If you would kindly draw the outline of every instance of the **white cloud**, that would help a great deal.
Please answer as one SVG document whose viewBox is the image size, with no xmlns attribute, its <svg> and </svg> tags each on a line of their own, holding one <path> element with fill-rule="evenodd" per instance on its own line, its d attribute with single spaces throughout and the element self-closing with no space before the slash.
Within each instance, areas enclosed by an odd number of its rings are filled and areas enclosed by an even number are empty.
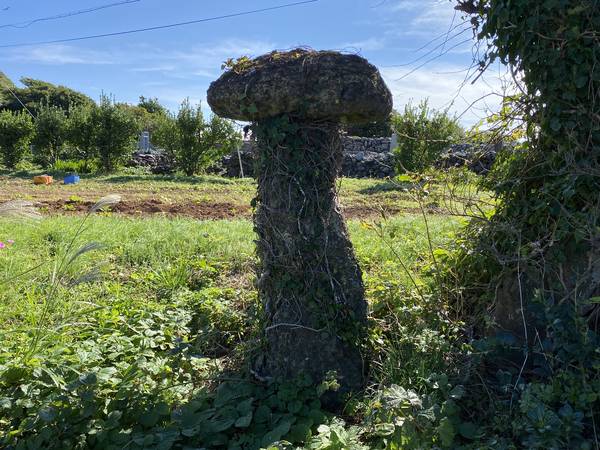
<svg viewBox="0 0 600 450">
<path fill-rule="evenodd" d="M 257 56 L 272 50 L 276 46 L 272 43 L 264 41 L 255 41 L 231 39 L 220 43 L 207 43 L 199 44 L 188 49 L 174 51 L 160 48 L 141 46 L 136 51 L 137 56 L 133 58 L 134 67 L 128 69 L 135 72 L 156 72 L 171 77 L 181 79 L 192 79 L 197 77 L 214 78 L 219 77 L 221 64 L 229 58 L 237 58 L 241 56 Z"/>
<path fill-rule="evenodd" d="M 161 65 L 149 66 L 136 67 L 128 69 L 132 72 L 147 73 L 154 72 L 168 72 L 176 70 L 176 66 L 172 64 L 159 64 Z"/>
<path fill-rule="evenodd" d="M 395 68 L 380 68 L 381 72 L 394 97 L 394 109 L 402 111 L 409 102 L 417 103 L 425 99 L 429 99 L 429 105 L 434 108 L 440 110 L 448 109 L 450 113 L 460 116 L 460 121 L 466 126 L 470 126 L 491 113 L 500 110 L 501 98 L 498 94 L 502 93 L 509 79 L 501 73 L 488 72 L 472 85 L 470 80 L 465 80 L 468 73 L 465 67 L 446 65 L 437 65 L 417 71 L 406 77 L 407 69 Z"/>
<path fill-rule="evenodd" d="M 423 27 L 450 26 L 454 18 L 459 18 L 459 14 L 454 10 L 451 2 L 435 0 L 435 1 L 423 2 L 423 6 L 419 9 L 419 13 L 411 22 L 411 26 L 416 29 Z M 436 31 L 440 31 L 438 28 Z"/>
<path fill-rule="evenodd" d="M 359 41 L 351 42 L 340 45 L 337 47 L 346 51 L 360 52 L 365 51 L 371 51 L 380 50 L 384 48 L 387 41 L 383 38 L 372 37 L 367 39 Z"/>
<path fill-rule="evenodd" d="M 383 9 L 382 22 L 386 28 L 387 35 L 404 37 L 409 36 L 421 36 L 423 37 L 440 35 L 448 30 L 453 26 L 462 22 L 461 14 L 454 10 L 453 3 L 446 0 L 401 0 L 390 4 Z"/>
<path fill-rule="evenodd" d="M 39 46 L 27 47 L 16 50 L 11 50 L 9 54 L 9 59 L 15 61 L 20 61 L 53 65 L 76 64 L 95 65 L 114 64 L 118 61 L 109 53 L 86 49 L 74 46 L 59 44 L 48 44 Z"/>
<path fill-rule="evenodd" d="M 391 4 L 388 9 L 392 11 L 413 11 L 417 9 L 421 6 L 422 7 L 424 3 L 423 1 L 413 0 L 401 0 Z"/>
</svg>

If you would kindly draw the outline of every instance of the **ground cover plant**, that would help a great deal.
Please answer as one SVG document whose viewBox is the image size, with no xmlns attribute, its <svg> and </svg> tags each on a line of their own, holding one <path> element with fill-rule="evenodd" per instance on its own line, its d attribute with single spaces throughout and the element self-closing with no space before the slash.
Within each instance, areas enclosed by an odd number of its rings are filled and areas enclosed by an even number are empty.
<svg viewBox="0 0 600 450">
<path fill-rule="evenodd" d="M 377 225 L 351 220 L 350 231 L 363 270 L 373 326 L 371 350 L 375 356 L 372 385 L 400 382 L 414 390 L 393 388 L 356 401 L 346 416 L 363 417 L 364 427 L 350 427 L 321 408 L 320 395 L 337 385 L 333 379 L 315 388 L 309 381 L 259 383 L 242 369 L 260 339 L 258 324 L 261 316 L 253 283 L 255 262 L 252 225 L 246 220 L 198 222 L 187 218 L 126 218 L 114 213 L 98 211 L 78 230 L 83 217 L 65 215 L 24 222 L 2 219 L 0 266 L 3 286 L 0 303 L 1 343 L 0 437 L 7 448 L 178 448 L 196 446 L 211 448 L 263 448 L 283 440 L 313 448 L 358 448 L 366 442 L 379 446 L 397 430 L 389 422 L 397 407 L 411 421 L 415 412 L 460 396 L 445 378 L 430 378 L 432 366 L 441 370 L 454 333 L 435 297 L 406 295 L 415 291 L 414 282 L 425 292 L 430 266 L 424 255 L 429 244 L 423 218 L 418 215 L 390 219 Z M 441 215 L 429 218 L 428 225 L 435 238 L 434 246 L 445 245 L 461 222 Z M 430 439 L 436 439 L 444 413 L 431 418 Z"/>
</svg>

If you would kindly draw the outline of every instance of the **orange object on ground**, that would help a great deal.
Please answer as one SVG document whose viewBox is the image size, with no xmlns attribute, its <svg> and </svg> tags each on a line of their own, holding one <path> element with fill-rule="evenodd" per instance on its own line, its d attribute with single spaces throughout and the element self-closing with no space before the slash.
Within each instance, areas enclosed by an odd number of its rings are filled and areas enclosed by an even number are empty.
<svg viewBox="0 0 600 450">
<path fill-rule="evenodd" d="M 34 176 L 33 180 L 34 184 L 39 185 L 47 185 L 52 184 L 53 180 L 53 177 L 48 175 L 43 175 L 39 176 Z"/>
</svg>

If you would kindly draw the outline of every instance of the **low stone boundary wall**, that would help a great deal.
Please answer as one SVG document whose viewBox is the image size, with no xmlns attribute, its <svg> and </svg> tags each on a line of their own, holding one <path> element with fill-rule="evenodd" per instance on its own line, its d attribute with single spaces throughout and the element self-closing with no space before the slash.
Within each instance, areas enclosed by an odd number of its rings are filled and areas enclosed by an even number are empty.
<svg viewBox="0 0 600 450">
<path fill-rule="evenodd" d="M 342 144 L 344 151 L 344 158 L 342 164 L 342 176 L 357 178 L 385 178 L 394 176 L 394 157 L 390 150 L 392 138 L 367 138 L 348 136 L 341 136 Z M 505 144 L 462 144 L 450 145 L 434 166 L 440 168 L 465 167 L 478 174 L 485 174 L 490 170 L 499 152 L 513 147 Z M 208 171 L 230 177 L 240 177 L 240 158 L 242 163 L 244 177 L 254 177 L 254 141 L 244 141 L 239 157 L 237 152 L 227 155 L 217 164 Z M 163 153 L 154 151 L 149 153 L 135 153 L 128 165 L 148 167 L 152 173 L 165 174 L 173 172 L 173 165 Z"/>
<path fill-rule="evenodd" d="M 342 143 L 344 154 L 344 159 L 342 165 L 342 176 L 357 178 L 382 178 L 394 176 L 393 157 L 390 151 L 391 138 L 365 138 L 349 136 L 342 136 Z M 239 160 L 241 157 L 244 176 L 254 176 L 253 161 L 254 148 L 255 142 L 246 140 L 240 150 L 240 158 L 236 152 L 226 156 L 220 161 L 223 176 L 234 177 L 241 177 Z"/>
</svg>

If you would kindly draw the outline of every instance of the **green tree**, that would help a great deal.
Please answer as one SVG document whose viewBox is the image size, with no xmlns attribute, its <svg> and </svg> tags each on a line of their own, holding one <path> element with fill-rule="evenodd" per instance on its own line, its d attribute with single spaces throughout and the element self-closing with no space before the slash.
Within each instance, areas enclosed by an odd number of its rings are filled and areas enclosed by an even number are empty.
<svg viewBox="0 0 600 450">
<path fill-rule="evenodd" d="M 45 106 L 53 106 L 67 111 L 71 106 L 83 104 L 92 104 L 94 101 L 84 94 L 63 86 L 59 86 L 46 82 L 29 78 L 23 78 L 19 81 L 26 87 L 20 88 L 9 86 L 16 95 L 18 99 L 8 91 L 6 81 L 0 83 L 0 96 L 4 100 L 0 107 L 3 109 L 8 109 L 14 111 L 20 111 L 24 109 L 22 103 L 31 111 L 35 114 Z"/>
<path fill-rule="evenodd" d="M 12 96 L 9 90 L 14 90 L 15 88 L 14 84 L 4 73 L 0 71 L 0 108 L 3 108 L 3 105 L 9 101 Z"/>
<path fill-rule="evenodd" d="M 431 166 L 441 154 L 445 148 L 464 137 L 464 131 L 455 117 L 451 117 L 446 111 L 438 111 L 429 107 L 427 100 L 421 102 L 418 106 L 414 106 L 410 103 L 405 106 L 404 113 L 394 115 L 392 119 L 392 128 L 398 137 L 398 146 L 395 152 L 398 172 L 414 172 L 421 171 Z"/>
<path fill-rule="evenodd" d="M 154 135 L 154 141 L 174 155 L 177 167 L 187 175 L 190 176 L 204 169 L 223 155 L 232 152 L 241 142 L 241 136 L 236 130 L 234 124 L 229 120 L 214 115 L 206 122 L 199 105 L 194 108 L 187 99 L 181 104 L 176 118 L 166 117 L 161 123 L 160 127 Z"/>
<path fill-rule="evenodd" d="M 176 151 L 176 162 L 178 167 L 186 173 L 189 177 L 198 171 L 200 164 L 200 156 L 199 137 L 204 127 L 204 120 L 200 105 L 195 108 L 191 106 L 190 102 L 186 99 L 182 104 L 178 113 L 176 122 L 178 130 L 177 135 L 178 139 Z"/>
<path fill-rule="evenodd" d="M 236 129 L 234 123 L 230 120 L 222 118 L 216 115 L 212 115 L 210 120 L 206 125 L 200 137 L 200 145 L 202 149 L 200 161 L 202 169 L 208 167 L 223 156 L 232 152 L 238 148 L 242 142 L 240 133 Z"/>
<path fill-rule="evenodd" d="M 67 135 L 67 116 L 63 109 L 53 106 L 45 105 L 39 109 L 35 122 L 35 132 L 33 140 L 34 160 L 45 168 L 53 166 L 60 157 L 63 156 L 64 147 Z"/>
<path fill-rule="evenodd" d="M 68 142 L 73 148 L 73 152 L 75 157 L 84 161 L 84 166 L 87 170 L 89 162 L 98 156 L 96 144 L 96 121 L 94 121 L 94 112 L 98 106 L 94 105 L 83 104 L 74 107 L 70 109 L 67 124 L 67 138 Z"/>
<path fill-rule="evenodd" d="M 31 116 L 25 112 L 14 113 L 10 111 L 0 111 L 0 151 L 4 165 L 10 169 L 14 169 L 27 152 L 29 143 L 33 132 L 33 122 Z"/>
<path fill-rule="evenodd" d="M 158 125 L 158 123 L 167 112 L 165 109 L 156 108 L 151 111 L 140 105 L 133 105 L 125 103 L 120 103 L 116 105 L 127 114 L 134 118 L 140 131 L 147 131 L 152 134 Z"/>
<path fill-rule="evenodd" d="M 151 140 L 153 144 L 162 148 L 167 153 L 171 160 L 175 161 L 175 156 L 179 140 L 179 132 L 177 124 L 177 116 L 167 112 L 166 114 L 158 116 L 155 125 L 156 125 L 151 137 Z"/>
<path fill-rule="evenodd" d="M 114 170 L 116 166 L 124 160 L 133 151 L 136 139 L 140 131 L 138 124 L 133 116 L 118 105 L 104 94 L 101 98 L 99 106 L 93 109 L 91 116 L 95 133 L 95 145 L 97 149 L 102 169 L 107 172 Z"/>
<path fill-rule="evenodd" d="M 143 96 L 139 96 L 139 101 L 137 106 L 146 110 L 148 113 L 153 114 L 159 113 L 160 114 L 166 114 L 167 112 L 166 108 L 160 104 L 157 98 L 147 98 Z"/>
</svg>

